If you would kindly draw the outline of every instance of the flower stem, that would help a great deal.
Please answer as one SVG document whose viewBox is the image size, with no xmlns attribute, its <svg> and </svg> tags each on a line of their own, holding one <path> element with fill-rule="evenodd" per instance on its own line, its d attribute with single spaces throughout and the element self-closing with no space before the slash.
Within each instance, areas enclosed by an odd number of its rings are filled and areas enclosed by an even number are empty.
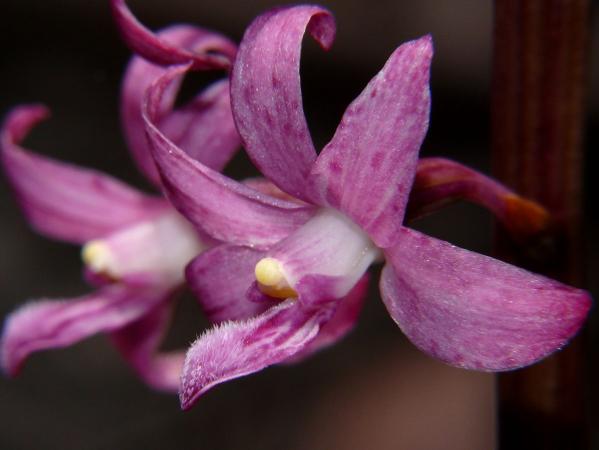
<svg viewBox="0 0 599 450">
<path fill-rule="evenodd" d="M 500 232 L 497 237 L 497 253 L 502 258 L 577 286 L 582 282 L 581 232 L 581 202 L 583 114 L 586 79 L 589 11 L 589 0 L 496 0 L 495 7 L 494 52 L 492 102 L 492 133 L 493 167 L 495 176 L 523 196 L 534 199 L 546 207 L 552 215 L 553 225 L 547 234 L 524 247 L 513 244 L 505 234 Z M 499 429 L 500 448 L 508 449 L 579 449 L 588 447 L 584 409 L 584 364 L 580 336 L 563 351 L 532 367 L 500 375 L 498 379 Z"/>
</svg>

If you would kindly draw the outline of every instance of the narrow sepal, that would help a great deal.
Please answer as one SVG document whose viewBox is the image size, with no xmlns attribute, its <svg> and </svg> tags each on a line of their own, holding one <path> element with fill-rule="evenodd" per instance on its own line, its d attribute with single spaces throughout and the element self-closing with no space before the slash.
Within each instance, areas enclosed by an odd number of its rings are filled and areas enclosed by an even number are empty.
<svg viewBox="0 0 599 450">
<path fill-rule="evenodd" d="M 168 295 L 170 290 L 156 285 L 150 277 L 141 276 L 129 280 L 125 283 L 109 285 L 99 289 L 95 292 L 78 298 L 66 300 L 40 300 L 26 304 L 9 315 L 5 320 L 0 346 L 2 367 L 7 374 L 15 376 L 27 357 L 37 351 L 65 347 L 80 341 L 97 333 L 114 331 L 137 320 L 164 300 Z"/>
<path fill-rule="evenodd" d="M 320 154 L 310 174 L 310 197 L 316 204 L 329 205 L 344 212 L 365 230 L 379 247 L 387 247 L 395 244 L 397 232 L 402 223 L 417 164 L 419 150 L 428 128 L 430 105 L 429 74 L 433 50 L 431 36 L 426 36 L 420 39 L 403 44 L 391 56 L 383 68 L 345 112 L 333 138 Z"/>
<path fill-rule="evenodd" d="M 49 115 L 49 111 L 42 105 L 26 105 L 14 109 L 6 119 L 1 132 L 2 162 L 12 188 L 23 211 L 34 228 L 46 236 L 76 243 L 80 243 L 103 236 L 122 228 L 153 217 L 162 212 L 168 207 L 164 200 L 147 196 L 117 180 L 97 171 L 78 167 L 38 155 L 20 146 L 21 142 L 35 125 Z"/>
<path fill-rule="evenodd" d="M 300 199 L 306 199 L 305 190 L 306 178 L 316 157 L 316 153 L 303 111 L 299 68 L 302 37 L 307 30 L 324 49 L 330 47 L 334 38 L 335 30 L 334 20 L 328 10 L 315 6 L 297 6 L 276 9 L 261 15 L 248 28 L 241 43 L 232 74 L 231 91 L 233 111 L 237 126 L 248 154 L 262 173 L 284 191 Z"/>
<path fill-rule="evenodd" d="M 197 36 L 193 46 L 181 46 L 162 36 L 154 34 L 139 22 L 133 15 L 127 6 L 125 0 L 111 0 L 110 4 L 116 24 L 123 39 L 133 52 L 156 64 L 165 65 L 191 63 L 194 69 L 220 69 L 229 67 L 236 53 L 236 45 L 226 37 L 214 32 L 197 28 Z"/>
<path fill-rule="evenodd" d="M 451 160 L 440 158 L 421 158 L 419 162 L 413 187 L 410 194 L 406 220 L 413 220 L 433 212 L 453 202 L 460 200 L 470 201 L 490 210 L 516 240 L 523 241 L 540 234 L 548 229 L 550 225 L 550 218 L 548 213 L 541 205 L 521 197 L 500 183 L 470 168 Z"/>
</svg>

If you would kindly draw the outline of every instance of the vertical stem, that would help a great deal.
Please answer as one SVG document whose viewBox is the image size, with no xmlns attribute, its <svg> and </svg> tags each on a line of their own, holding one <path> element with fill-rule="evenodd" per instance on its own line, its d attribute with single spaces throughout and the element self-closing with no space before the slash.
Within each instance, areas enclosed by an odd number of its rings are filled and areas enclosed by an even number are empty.
<svg viewBox="0 0 599 450">
<path fill-rule="evenodd" d="M 549 209 L 554 219 L 554 227 L 548 237 L 527 249 L 517 248 L 502 234 L 498 232 L 497 246 L 500 257 L 574 285 L 581 284 L 581 201 L 583 112 L 589 9 L 588 0 L 495 0 L 495 12 L 492 121 L 493 168 L 495 176 L 525 196 L 535 199 Z M 575 449 L 586 448 L 583 381 L 584 369 L 581 340 L 577 338 L 569 347 L 541 363 L 526 369 L 500 375 L 498 380 L 499 402 L 499 435 L 501 449 Z"/>
</svg>

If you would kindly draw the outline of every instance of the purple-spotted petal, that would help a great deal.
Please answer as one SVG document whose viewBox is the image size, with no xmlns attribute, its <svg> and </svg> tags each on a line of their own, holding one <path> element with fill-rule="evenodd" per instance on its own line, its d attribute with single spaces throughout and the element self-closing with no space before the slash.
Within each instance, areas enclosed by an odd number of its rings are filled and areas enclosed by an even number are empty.
<svg viewBox="0 0 599 450">
<path fill-rule="evenodd" d="M 242 41 L 232 73 L 231 96 L 235 120 L 248 154 L 264 175 L 288 193 L 301 199 L 305 199 L 305 180 L 316 157 L 316 153 L 304 115 L 302 103 L 299 69 L 302 37 L 307 30 L 324 49 L 330 48 L 335 32 L 334 20 L 328 11 L 316 6 L 295 6 L 297 7 L 275 9 L 258 17 L 247 30 Z"/>
<path fill-rule="evenodd" d="M 173 302 L 165 301 L 158 305 L 152 310 L 138 320 L 112 333 L 112 340 L 131 366 L 148 385 L 156 389 L 172 392 L 178 392 L 181 373 L 185 356 L 184 351 L 177 351 L 163 352 L 158 350 L 167 328 L 170 323 L 173 310 Z"/>
<path fill-rule="evenodd" d="M 433 50 L 430 35 L 402 45 L 391 55 L 384 67 L 346 111 L 333 138 L 319 156 L 310 175 L 311 198 L 317 204 L 328 205 L 341 210 L 362 227 L 379 247 L 388 247 L 396 242 L 397 231 L 401 226 L 416 168 L 419 150 L 428 127 L 430 104 L 429 79 L 430 64 Z"/>
<path fill-rule="evenodd" d="M 106 235 L 116 230 L 153 217 L 167 208 L 165 201 L 147 196 L 106 175 L 93 170 L 81 168 L 37 155 L 21 147 L 20 143 L 27 135 L 32 127 L 49 115 L 49 111 L 41 105 L 29 105 L 17 108 L 10 113 L 1 131 L 2 161 L 6 173 L 23 211 L 34 228 L 47 236 L 75 243 L 80 243 Z"/>
<path fill-rule="evenodd" d="M 182 47 L 178 42 L 174 42 L 163 36 L 154 34 L 140 23 L 129 10 L 124 0 L 110 0 L 111 7 L 116 24 L 126 44 L 137 54 L 156 64 L 165 65 L 188 63 L 192 63 L 194 69 L 217 69 L 228 68 L 236 53 L 236 45 L 226 37 L 211 31 L 195 28 L 197 36 L 192 45 Z"/>
<path fill-rule="evenodd" d="M 205 252 L 198 256 L 188 266 L 186 270 L 186 278 L 188 284 L 201 306 L 204 313 L 211 322 L 218 323 L 229 320 L 245 320 L 260 314 L 273 305 L 275 301 L 267 301 L 258 303 L 247 300 L 246 293 L 255 281 L 254 269 L 257 262 L 264 257 L 265 252 L 249 248 L 229 245 L 221 245 Z"/>
<path fill-rule="evenodd" d="M 333 345 L 347 335 L 354 327 L 357 321 L 367 294 L 369 277 L 367 273 L 358 282 L 348 294 L 343 298 L 339 300 L 334 314 L 328 322 L 322 326 L 316 338 L 313 340 L 300 352 L 285 362 L 292 363 L 298 362 L 329 346 Z"/>
<path fill-rule="evenodd" d="M 303 350 L 316 336 L 322 324 L 329 320 L 333 311 L 333 308 L 321 308 L 308 311 L 303 309 L 299 303 L 293 300 L 288 300 L 247 321 L 229 322 L 217 326 L 200 337 L 191 347 L 187 354 L 181 380 L 180 400 L 183 409 L 189 409 L 203 393 L 220 383 L 256 372 L 266 367 L 283 361 Z"/>
<path fill-rule="evenodd" d="M 563 347 L 582 326 L 592 302 L 588 293 L 485 256 L 454 247 L 450 244 L 405 228 L 400 231 L 398 243 L 395 247 L 385 250 L 388 261 L 381 278 L 381 290 L 383 299 L 390 314 L 410 340 L 423 351 L 452 365 L 477 370 L 509 370 L 530 364 Z"/>
<path fill-rule="evenodd" d="M 161 103 L 164 91 L 187 67 L 173 67 L 162 77 L 157 80 L 148 91 L 144 105 L 144 118 L 155 161 L 160 171 L 166 193 L 174 206 L 197 227 L 216 239 L 234 244 L 264 247 L 280 240 L 308 220 L 313 213 L 313 208 L 300 206 L 296 203 L 280 200 L 261 193 L 231 179 L 213 170 L 190 157 L 162 133 L 156 122 L 157 109 Z"/>
<path fill-rule="evenodd" d="M 549 213 L 535 202 L 522 198 L 498 182 L 456 162 L 442 158 L 421 158 L 419 162 L 413 187 L 410 193 L 407 214 L 407 220 L 412 220 L 430 213 L 452 202 L 463 199 L 476 203 L 490 210 L 512 235 L 515 239 L 526 239 L 545 230 L 549 224 Z"/>
<path fill-rule="evenodd" d="M 136 281 L 132 279 L 125 283 L 106 286 L 93 293 L 74 299 L 58 301 L 54 300 L 44 300 L 32 302 L 21 307 L 9 315 L 5 320 L 0 346 L 2 367 L 10 375 L 15 375 L 28 356 L 37 351 L 64 347 L 78 342 L 99 332 L 107 332 L 116 330 L 137 320 L 166 298 L 168 291 L 143 277 Z"/>
<path fill-rule="evenodd" d="M 216 170 L 221 170 L 239 146 L 239 136 L 235 128 L 231 111 L 229 89 L 228 83 L 224 81 L 214 85 L 212 89 L 201 94 L 184 106 L 174 109 L 175 102 L 184 73 L 182 73 L 166 90 L 156 112 L 156 122 L 163 133 L 193 158 Z M 150 152 L 141 111 L 145 91 L 152 82 L 164 74 L 167 69 L 148 62 L 140 56 L 134 56 L 126 71 L 121 92 L 121 115 L 125 136 L 132 155 L 141 171 L 159 187 L 160 179 Z M 204 32 L 193 27 L 178 25 L 162 30 L 157 36 L 166 40 L 181 48 L 192 48 L 198 40 L 203 40 Z"/>
</svg>

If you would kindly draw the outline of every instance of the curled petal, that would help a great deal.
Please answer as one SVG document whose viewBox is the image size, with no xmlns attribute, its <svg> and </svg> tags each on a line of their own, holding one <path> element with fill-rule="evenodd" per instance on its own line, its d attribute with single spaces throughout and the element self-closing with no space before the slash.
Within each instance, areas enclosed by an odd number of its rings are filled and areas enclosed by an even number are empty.
<svg viewBox="0 0 599 450">
<path fill-rule="evenodd" d="M 166 90 L 156 112 L 156 120 L 159 127 L 164 134 L 193 158 L 216 170 L 221 170 L 239 146 L 239 136 L 235 128 L 231 111 L 228 83 L 224 81 L 215 85 L 210 91 L 201 94 L 184 106 L 174 109 L 175 102 L 184 73 L 182 73 Z M 141 171 L 156 185 L 160 186 L 160 179 L 149 149 L 141 109 L 145 92 L 152 82 L 164 74 L 167 69 L 153 64 L 138 56 L 134 56 L 126 71 L 121 92 L 121 116 L 126 139 L 133 157 Z M 157 36 L 166 40 L 181 48 L 193 48 L 196 42 L 203 39 L 204 32 L 193 27 L 178 25 L 162 30 Z"/>
<path fill-rule="evenodd" d="M 248 28 L 241 43 L 232 74 L 231 87 L 231 98 L 235 120 L 246 149 L 252 160 L 265 176 L 286 192 L 300 199 L 305 199 L 305 180 L 316 157 L 316 153 L 304 115 L 302 103 L 299 68 L 302 39 L 306 29 L 325 50 L 332 44 L 335 32 L 334 20 L 329 12 L 317 6 L 298 6 L 276 9 L 260 16 Z"/>
<path fill-rule="evenodd" d="M 419 150 L 428 128 L 430 105 L 429 78 L 430 66 L 433 51 L 431 36 L 401 45 L 391 56 L 384 67 L 346 111 L 333 138 L 320 154 L 310 175 L 311 197 L 316 204 L 333 206 L 347 214 L 367 232 L 379 247 L 388 247 L 395 243 L 397 231 L 401 226 L 417 163 Z"/>
<path fill-rule="evenodd" d="M 116 230 L 156 216 L 167 208 L 166 202 L 145 195 L 108 176 L 93 170 L 81 168 L 37 155 L 23 148 L 19 145 L 33 126 L 50 114 L 47 109 L 40 105 L 30 105 L 17 108 L 10 113 L 1 131 L 2 161 L 12 187 L 25 214 L 35 229 L 47 236 L 75 243 L 80 243 L 106 235 Z"/>
<path fill-rule="evenodd" d="M 173 42 L 166 37 L 154 34 L 144 26 L 136 19 L 128 8 L 124 0 L 110 0 L 111 7 L 115 21 L 123 39 L 133 51 L 148 60 L 159 65 L 166 65 L 186 63 L 191 63 L 194 69 L 217 69 L 228 68 L 235 55 L 236 45 L 227 38 L 214 32 L 196 28 L 197 38 L 193 40 L 193 45 L 182 46 L 177 42 Z"/>
<path fill-rule="evenodd" d="M 456 162 L 442 158 L 421 158 L 419 162 L 414 184 L 410 196 L 407 213 L 407 219 L 412 220 L 430 213 L 452 202 L 462 199 L 479 204 L 489 209 L 504 225 L 514 238 L 523 239 L 536 235 L 547 229 L 549 225 L 549 213 L 537 203 L 524 199 L 498 182 Z"/>
<path fill-rule="evenodd" d="M 193 159 L 170 140 L 159 128 L 156 122 L 156 115 L 164 92 L 172 81 L 185 71 L 187 67 L 181 66 L 172 68 L 162 77 L 157 80 L 148 91 L 144 105 L 144 118 L 154 158 L 161 174 L 165 191 L 174 206 L 199 229 L 204 231 L 214 238 L 234 244 L 255 246 L 259 248 L 273 243 L 285 237 L 310 218 L 314 212 L 312 208 L 281 200 L 271 197 L 226 177 Z"/>
<path fill-rule="evenodd" d="M 30 354 L 37 351 L 65 347 L 80 341 L 97 333 L 114 331 L 137 320 L 165 299 L 169 293 L 165 288 L 158 286 L 150 280 L 142 277 L 137 280 L 132 279 L 127 283 L 106 286 L 91 294 L 74 299 L 61 301 L 51 300 L 44 300 L 28 303 L 7 316 L 3 329 L 0 348 L 3 369 L 10 375 L 15 375 Z"/>
<path fill-rule="evenodd" d="M 189 409 L 203 393 L 220 383 L 256 372 L 266 367 L 283 361 L 303 350 L 316 336 L 322 324 L 329 320 L 333 311 L 330 307 L 308 311 L 304 310 L 299 303 L 293 300 L 287 300 L 258 316 L 245 321 L 224 323 L 213 328 L 196 340 L 187 353 L 181 380 L 180 400 L 183 409 Z"/>
<path fill-rule="evenodd" d="M 253 302 L 246 298 L 246 293 L 255 281 L 254 269 L 257 262 L 264 256 L 265 252 L 249 248 L 230 245 L 221 245 L 205 252 L 200 255 L 189 264 L 186 270 L 186 277 L 188 284 L 201 306 L 203 311 L 211 322 L 216 323 L 231 320 L 245 320 L 260 314 L 273 305 L 275 301 Z"/>
<path fill-rule="evenodd" d="M 149 312 L 136 321 L 112 333 L 112 340 L 128 362 L 143 380 L 150 386 L 156 389 L 171 392 L 178 392 L 181 373 L 185 356 L 184 351 L 159 352 L 158 348 L 163 338 L 171 319 L 173 308 L 172 302 L 165 301 L 155 307 L 155 309 Z"/>
<path fill-rule="evenodd" d="M 410 340 L 423 351 L 452 365 L 471 369 L 495 371 L 512 369 L 531 364 L 564 346 L 582 326 L 591 305 L 588 293 L 485 256 L 458 248 L 404 227 L 400 232 L 397 246 L 386 250 L 388 261 L 381 278 L 381 290 L 384 302 L 390 314 Z"/>
</svg>

